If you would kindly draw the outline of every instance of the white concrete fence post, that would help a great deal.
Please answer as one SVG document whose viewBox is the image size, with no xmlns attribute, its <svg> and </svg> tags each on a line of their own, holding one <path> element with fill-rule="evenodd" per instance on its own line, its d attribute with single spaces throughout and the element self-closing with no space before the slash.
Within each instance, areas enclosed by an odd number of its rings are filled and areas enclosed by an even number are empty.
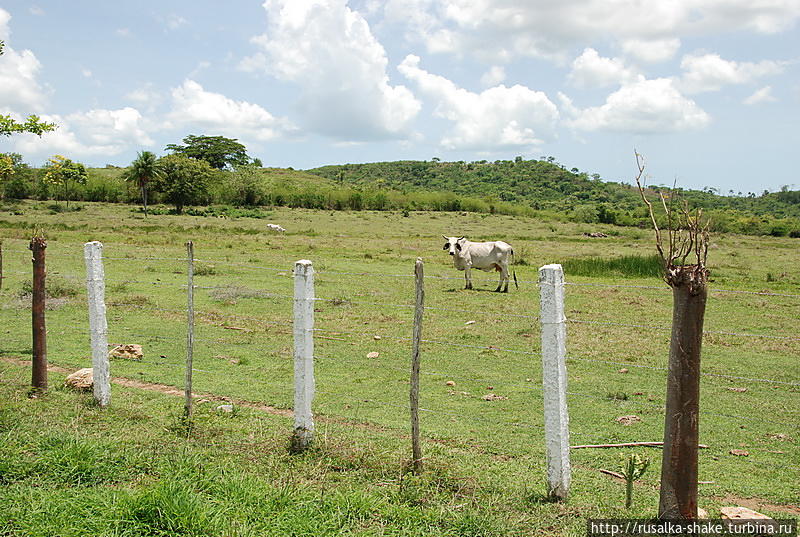
<svg viewBox="0 0 800 537">
<path fill-rule="evenodd" d="M 294 373 L 295 385 L 294 408 L 294 430 L 290 448 L 292 452 L 301 452 L 308 448 L 313 440 L 314 432 L 314 425 L 312 413 L 312 404 L 315 392 L 314 365 L 314 342 L 313 338 L 315 293 L 314 288 L 314 273 L 312 262 L 308 260 L 300 260 L 295 263 L 294 272 L 294 303 L 293 307 L 294 319 L 293 327 L 294 341 Z"/>
<path fill-rule="evenodd" d="M 110 402 L 110 377 L 109 354 L 107 342 L 107 326 L 106 309 L 104 297 L 105 290 L 104 271 L 102 257 L 102 243 L 94 241 L 84 244 L 84 256 L 87 274 L 87 289 L 92 356 L 93 380 L 93 395 L 99 406 L 104 407 L 108 406 Z"/>
<path fill-rule="evenodd" d="M 544 421 L 547 466 L 548 496 L 559 499 L 567 499 L 571 477 L 569 438 L 569 422 L 567 404 L 566 339 L 566 319 L 564 311 L 564 276 L 561 264 L 553 264 L 540 267 L 539 274 L 541 321 L 541 340 L 543 375 Z"/>
</svg>

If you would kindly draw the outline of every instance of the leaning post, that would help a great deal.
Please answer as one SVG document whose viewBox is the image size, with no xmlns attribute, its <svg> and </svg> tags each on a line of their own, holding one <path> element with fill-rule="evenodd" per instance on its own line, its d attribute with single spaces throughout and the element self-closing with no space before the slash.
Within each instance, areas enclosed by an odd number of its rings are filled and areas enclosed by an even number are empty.
<svg viewBox="0 0 800 537">
<path fill-rule="evenodd" d="M 102 243 L 95 241 L 84 243 L 84 256 L 87 274 L 87 290 L 92 357 L 93 379 L 93 396 L 99 406 L 104 407 L 110 403 L 110 371 L 107 338 L 107 326 L 106 309 L 104 297 L 105 290 L 104 271 L 102 256 Z"/>
<path fill-rule="evenodd" d="M 571 479 L 571 471 L 569 451 L 569 423 L 567 403 L 566 342 L 566 318 L 564 312 L 564 276 L 561 264 L 552 264 L 539 268 L 541 322 L 541 345 L 543 377 L 544 423 L 547 470 L 548 494 L 551 498 L 563 500 L 567 498 Z"/>
<path fill-rule="evenodd" d="M 315 392 L 314 365 L 314 343 L 313 339 L 314 317 L 314 273 L 312 262 L 308 260 L 300 260 L 295 263 L 294 272 L 294 303 L 293 307 L 294 365 L 295 394 L 294 399 L 294 429 L 289 450 L 295 454 L 306 450 L 312 443 L 314 436 L 314 425 L 312 411 L 312 404 Z"/>
</svg>

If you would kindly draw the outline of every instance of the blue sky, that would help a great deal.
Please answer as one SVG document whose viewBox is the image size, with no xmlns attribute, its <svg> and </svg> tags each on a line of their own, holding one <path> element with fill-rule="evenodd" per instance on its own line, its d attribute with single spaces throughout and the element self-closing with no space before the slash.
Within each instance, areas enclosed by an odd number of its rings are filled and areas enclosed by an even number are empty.
<svg viewBox="0 0 800 537">
<path fill-rule="evenodd" d="M 800 143 L 800 31 L 800 0 L 402 0 L 269 0 L 265 2 L 190 0 L 122 2 L 0 1 L 0 38 L 6 42 L 6 52 L 0 59 L 0 113 L 21 118 L 33 112 L 59 124 L 58 131 L 43 136 L 21 135 L 0 140 L 0 152 L 17 151 L 35 166 L 58 153 L 94 166 L 127 165 L 141 149 L 164 154 L 164 147 L 190 134 L 223 135 L 240 139 L 265 165 L 305 169 L 326 164 L 406 159 L 489 160 L 552 156 L 563 165 L 616 181 L 630 181 L 635 173 L 634 148 L 646 156 L 651 183 L 717 188 L 723 193 L 800 188 L 794 156 Z"/>
</svg>

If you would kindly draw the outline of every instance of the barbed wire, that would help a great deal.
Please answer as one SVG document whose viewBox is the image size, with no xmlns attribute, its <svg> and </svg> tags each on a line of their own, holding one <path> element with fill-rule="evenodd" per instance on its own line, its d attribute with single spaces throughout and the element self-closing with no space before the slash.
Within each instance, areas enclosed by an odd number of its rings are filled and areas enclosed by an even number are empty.
<svg viewBox="0 0 800 537">
<path fill-rule="evenodd" d="M 669 331 L 673 330 L 671 326 L 661 326 L 626 323 L 621 323 L 609 321 L 602 321 L 568 318 L 565 322 L 576 324 L 589 324 L 611 326 L 652 329 L 651 330 Z M 704 330 L 702 334 L 719 335 L 728 335 L 733 336 L 789 340 L 796 341 L 800 341 L 800 337 L 789 336 L 732 332 L 730 331 Z"/>
<path fill-rule="evenodd" d="M 668 368 L 664 367 L 646 365 L 633 363 L 583 357 L 577 357 L 569 355 L 565 358 L 569 360 L 604 363 L 629 367 L 653 370 L 668 371 Z M 700 375 L 705 376 L 716 377 L 737 380 L 794 386 L 800 386 L 800 382 L 781 381 L 770 379 L 747 377 L 738 376 L 706 372 L 701 372 Z"/>
</svg>

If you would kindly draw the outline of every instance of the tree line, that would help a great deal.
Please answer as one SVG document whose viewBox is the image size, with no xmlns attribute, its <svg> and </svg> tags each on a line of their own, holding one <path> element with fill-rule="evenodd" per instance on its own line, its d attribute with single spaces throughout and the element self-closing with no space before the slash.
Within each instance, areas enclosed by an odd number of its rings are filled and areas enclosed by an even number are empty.
<svg viewBox="0 0 800 537">
<path fill-rule="evenodd" d="M 628 184 L 601 181 L 598 175 L 567 169 L 550 156 L 535 160 L 478 161 L 474 162 L 406 161 L 328 166 L 304 172 L 262 168 L 262 162 L 247 155 L 245 146 L 234 139 L 217 136 L 188 135 L 181 144 L 169 144 L 165 149 L 171 153 L 161 157 L 143 150 L 127 168 L 88 169 L 80 163 L 56 154 L 42 168 L 32 168 L 17 154 L 0 154 L 0 193 L 6 200 L 23 198 L 138 203 L 145 214 L 152 212 L 151 204 L 170 204 L 174 213 L 181 214 L 186 207 L 216 205 L 239 207 L 282 206 L 334 210 L 456 211 L 538 217 L 549 220 L 643 227 L 651 225 L 641 204 L 636 190 Z M 800 192 L 785 189 L 775 193 L 722 196 L 712 189 L 686 190 L 653 185 L 646 191 L 656 199 L 660 191 L 670 196 L 678 192 L 692 207 L 702 207 L 711 218 L 713 231 L 800 237 Z M 191 209 L 193 214 L 217 214 L 224 209 Z"/>
</svg>

